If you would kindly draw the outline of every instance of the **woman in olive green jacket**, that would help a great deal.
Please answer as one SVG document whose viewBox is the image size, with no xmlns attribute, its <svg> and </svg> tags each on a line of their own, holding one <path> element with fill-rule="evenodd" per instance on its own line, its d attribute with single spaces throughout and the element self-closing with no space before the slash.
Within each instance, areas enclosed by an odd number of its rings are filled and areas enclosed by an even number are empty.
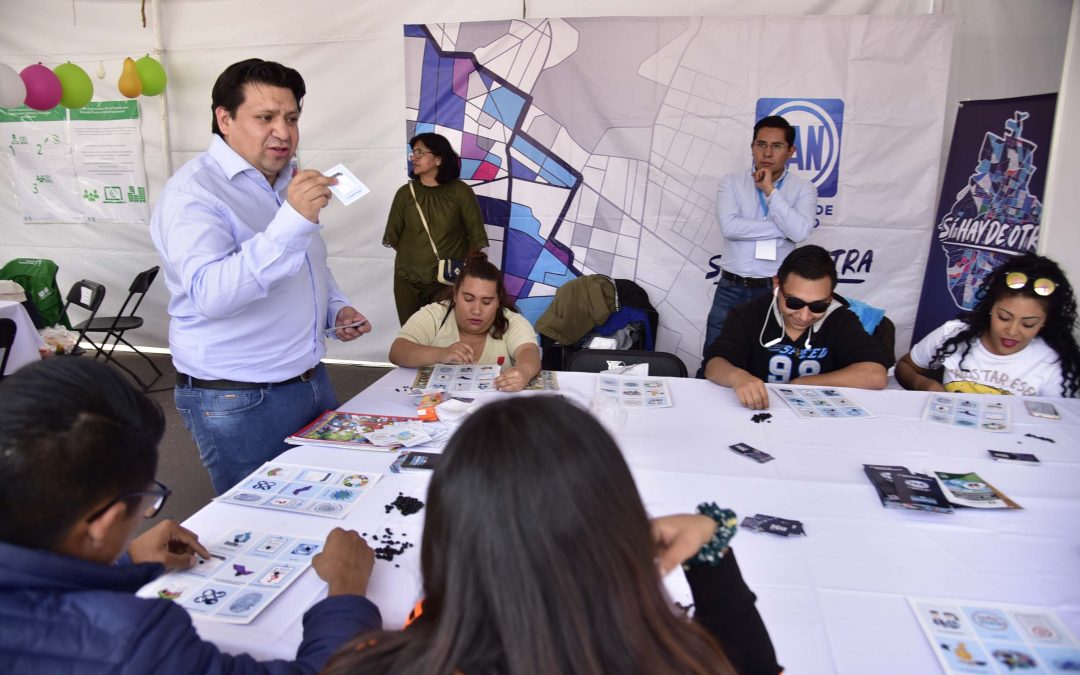
<svg viewBox="0 0 1080 675">
<path fill-rule="evenodd" d="M 460 159 L 446 138 L 434 133 L 420 133 L 410 140 L 411 181 L 398 190 L 392 202 L 382 244 L 396 250 L 394 285 L 395 302 L 401 325 L 421 307 L 440 299 L 447 287 L 436 280 L 437 259 L 464 259 L 478 255 L 488 244 L 482 214 L 476 197 L 471 188 L 460 179 Z"/>
</svg>

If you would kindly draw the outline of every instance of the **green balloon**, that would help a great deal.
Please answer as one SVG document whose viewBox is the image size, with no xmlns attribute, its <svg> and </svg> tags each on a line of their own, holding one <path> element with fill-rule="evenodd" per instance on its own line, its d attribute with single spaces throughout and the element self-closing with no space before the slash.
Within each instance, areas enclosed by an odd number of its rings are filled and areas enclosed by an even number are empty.
<svg viewBox="0 0 1080 675">
<path fill-rule="evenodd" d="M 75 109 L 84 107 L 93 98 L 93 84 L 88 74 L 79 66 L 69 62 L 58 66 L 53 71 L 60 82 L 62 91 L 62 95 L 59 104 L 67 108 Z"/>
<path fill-rule="evenodd" d="M 167 81 L 167 77 L 164 69 L 158 61 L 148 55 L 136 60 L 136 70 L 143 84 L 143 89 L 142 94 L 148 96 L 154 96 L 160 94 L 165 88 Z"/>
</svg>

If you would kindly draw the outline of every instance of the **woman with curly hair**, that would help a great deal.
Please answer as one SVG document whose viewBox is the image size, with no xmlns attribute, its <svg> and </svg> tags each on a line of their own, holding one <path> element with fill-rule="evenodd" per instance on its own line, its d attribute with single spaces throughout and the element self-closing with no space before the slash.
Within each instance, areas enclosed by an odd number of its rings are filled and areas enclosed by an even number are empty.
<svg viewBox="0 0 1080 675">
<path fill-rule="evenodd" d="M 1073 290 L 1059 266 L 1048 258 L 1029 253 L 1011 258 L 992 271 L 983 281 L 976 307 L 958 319 L 947 322 L 917 343 L 896 365 L 896 378 L 905 389 L 956 392 L 1075 397 L 1080 389 L 1080 350 L 1072 334 L 1078 314 Z"/>
</svg>

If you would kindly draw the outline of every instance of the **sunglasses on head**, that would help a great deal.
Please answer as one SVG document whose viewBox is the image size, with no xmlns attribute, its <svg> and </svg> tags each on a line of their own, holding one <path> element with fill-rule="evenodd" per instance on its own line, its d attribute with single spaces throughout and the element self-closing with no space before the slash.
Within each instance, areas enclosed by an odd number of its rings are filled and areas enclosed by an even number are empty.
<svg viewBox="0 0 1080 675">
<path fill-rule="evenodd" d="M 828 308 L 831 303 L 831 299 L 808 302 L 797 297 L 784 295 L 784 301 L 786 306 L 789 310 L 796 311 L 800 310 L 805 307 L 808 307 L 811 313 L 816 314 L 824 313 Z"/>
<path fill-rule="evenodd" d="M 1031 282 L 1032 290 L 1035 294 L 1044 297 L 1051 295 L 1056 289 L 1056 283 L 1050 279 L 1044 277 L 1040 277 Z M 1006 274 L 1005 279 L 1005 285 L 1009 288 L 1015 290 L 1020 290 L 1028 286 L 1029 278 L 1025 273 L 1016 271 Z"/>
</svg>

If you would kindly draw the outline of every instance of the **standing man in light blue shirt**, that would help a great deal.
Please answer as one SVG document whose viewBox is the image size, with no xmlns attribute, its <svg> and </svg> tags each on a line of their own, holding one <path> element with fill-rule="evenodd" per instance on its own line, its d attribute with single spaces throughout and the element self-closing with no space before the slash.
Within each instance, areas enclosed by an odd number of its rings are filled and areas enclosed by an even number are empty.
<svg viewBox="0 0 1080 675">
<path fill-rule="evenodd" d="M 160 255 L 169 292 L 170 346 L 177 375 L 175 402 L 219 494 L 287 448 L 283 439 L 338 402 L 321 360 L 327 334 L 347 342 L 372 329 L 338 287 L 328 267 L 326 246 L 320 235 L 319 214 L 332 197 L 328 187 L 337 181 L 312 170 L 298 171 L 293 161 L 299 140 L 298 123 L 306 84 L 297 71 L 277 63 L 251 59 L 231 65 L 219 77 L 212 91 L 213 135 L 209 150 L 188 162 L 168 181 L 150 220 L 151 236 Z"/>
<path fill-rule="evenodd" d="M 751 146 L 754 164 L 753 170 L 735 172 L 721 179 L 718 190 L 717 215 L 725 241 L 720 274 L 707 323 L 704 347 L 706 352 L 719 335 L 729 310 L 770 291 L 781 261 L 800 243 L 807 239 L 815 224 L 817 200 L 816 187 L 787 170 L 788 163 L 795 155 L 795 130 L 782 116 L 767 116 L 756 122 Z"/>
</svg>

